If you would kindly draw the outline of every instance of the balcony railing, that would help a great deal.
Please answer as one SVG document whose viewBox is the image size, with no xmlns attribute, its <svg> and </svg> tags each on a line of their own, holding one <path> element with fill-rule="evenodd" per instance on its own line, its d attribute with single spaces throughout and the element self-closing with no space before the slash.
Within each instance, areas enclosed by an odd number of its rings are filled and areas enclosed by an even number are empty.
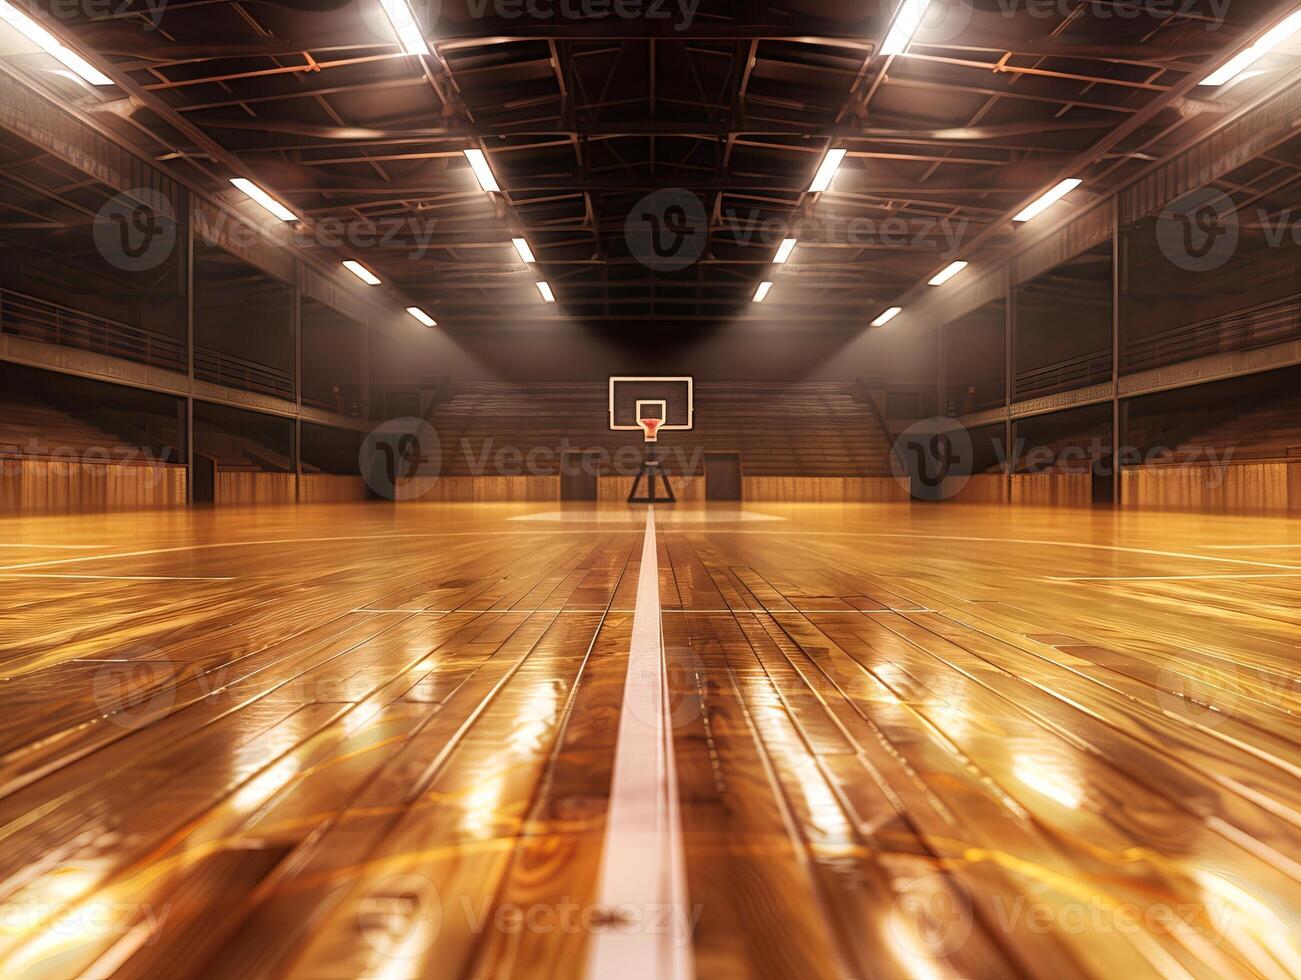
<svg viewBox="0 0 1301 980">
<path fill-rule="evenodd" d="M 1124 351 L 1124 369 L 1128 374 L 1216 354 L 1258 349 L 1301 338 L 1301 293 L 1232 314 L 1178 327 L 1149 337 L 1133 340 L 1126 344 Z"/>
<path fill-rule="evenodd" d="M 194 378 L 222 385 L 290 400 L 294 399 L 294 388 L 292 378 L 288 373 L 260 364 L 213 350 L 196 346 L 194 354 Z"/>
<path fill-rule="evenodd" d="M 1021 372 L 1017 376 L 1014 392 L 1014 401 L 1043 397 L 1062 392 L 1076 390 L 1112 380 L 1112 355 L 1110 349 L 1092 352 L 1042 367 Z"/>
<path fill-rule="evenodd" d="M 182 341 L 103 317 L 71 309 L 52 302 L 2 288 L 0 292 L 0 330 L 27 339 L 73 348 L 182 372 L 187 370 L 185 346 Z"/>
</svg>

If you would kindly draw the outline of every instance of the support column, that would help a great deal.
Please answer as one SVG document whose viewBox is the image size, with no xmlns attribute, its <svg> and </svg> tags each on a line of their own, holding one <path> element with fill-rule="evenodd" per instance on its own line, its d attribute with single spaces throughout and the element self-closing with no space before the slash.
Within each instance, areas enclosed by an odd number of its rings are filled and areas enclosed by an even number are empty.
<svg viewBox="0 0 1301 980">
<path fill-rule="evenodd" d="M 361 324 L 361 341 L 360 378 L 360 393 L 359 400 L 362 419 L 368 422 L 372 420 L 371 397 L 371 348 L 372 330 L 369 324 Z"/>
<path fill-rule="evenodd" d="M 1127 426 L 1122 424 L 1125 411 L 1119 396 L 1122 346 L 1121 307 L 1124 271 L 1123 238 L 1120 225 L 1119 199 L 1112 198 L 1113 279 L 1112 302 L 1112 380 L 1113 388 L 1112 411 L 1112 507 L 1119 508 L 1122 504 L 1121 454 L 1122 442 L 1127 433 Z"/>
<path fill-rule="evenodd" d="M 1015 428 L 1011 415 L 1011 408 L 1014 403 L 1016 378 L 1016 341 L 1015 288 L 1009 273 L 1006 291 L 1005 332 L 1005 372 L 1006 376 L 1005 397 L 1005 405 L 1008 414 L 1004 425 L 1005 451 L 1005 476 L 1007 499 L 1011 501 L 1011 485 L 1016 466 Z"/>
<path fill-rule="evenodd" d="M 937 417 L 948 417 L 948 377 L 947 354 L 945 340 L 946 325 L 942 325 L 937 328 L 936 334 L 937 400 Z"/>
<path fill-rule="evenodd" d="M 302 267 L 299 265 L 291 317 L 294 342 L 294 364 L 293 371 L 294 399 L 297 413 L 293 421 L 292 442 L 292 459 L 295 477 L 295 499 L 298 503 L 302 498 L 302 439 L 303 349 L 302 306 Z"/>
<path fill-rule="evenodd" d="M 186 339 L 187 375 L 189 382 L 189 391 L 185 397 L 183 409 L 183 433 L 178 441 L 183 442 L 184 458 L 186 469 L 186 505 L 194 505 L 195 468 L 194 447 L 194 403 L 193 390 L 195 378 L 194 257 L 194 237 L 192 215 L 190 207 L 190 194 L 186 192 L 185 234 L 184 281 L 186 296 Z"/>
</svg>

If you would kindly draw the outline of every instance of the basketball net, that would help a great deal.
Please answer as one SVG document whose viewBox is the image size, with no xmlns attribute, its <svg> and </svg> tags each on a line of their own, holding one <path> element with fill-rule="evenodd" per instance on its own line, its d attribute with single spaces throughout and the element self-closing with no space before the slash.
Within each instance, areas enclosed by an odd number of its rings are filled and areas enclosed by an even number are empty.
<svg viewBox="0 0 1301 980">
<path fill-rule="evenodd" d="M 639 424 L 644 431 L 646 443 L 657 443 L 658 439 L 658 432 L 663 423 L 663 419 L 645 418 L 639 420 Z"/>
</svg>

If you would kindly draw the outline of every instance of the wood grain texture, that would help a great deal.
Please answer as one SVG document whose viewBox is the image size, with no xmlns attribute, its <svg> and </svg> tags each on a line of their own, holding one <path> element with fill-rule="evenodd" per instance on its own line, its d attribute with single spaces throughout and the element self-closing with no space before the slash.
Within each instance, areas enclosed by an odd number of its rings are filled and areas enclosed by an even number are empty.
<svg viewBox="0 0 1301 980">
<path fill-rule="evenodd" d="M 39 459 L 0 455 L 0 511 L 42 513 L 173 507 L 184 505 L 186 498 L 186 471 L 184 467 L 161 464 L 94 462 L 71 459 Z"/>
<path fill-rule="evenodd" d="M 366 497 L 366 487 L 362 477 L 319 473 L 303 473 L 298 478 L 298 500 L 302 503 L 355 502 L 365 501 Z"/>
<path fill-rule="evenodd" d="M 296 475 L 292 473 L 223 471 L 219 468 L 216 477 L 215 504 L 229 506 L 241 506 L 295 503 L 296 498 Z"/>
<path fill-rule="evenodd" d="M 1054 472 L 1013 474 L 1010 478 L 1010 502 L 1016 504 L 1079 507 L 1092 506 L 1092 477 L 1089 473 L 1079 474 Z"/>
<path fill-rule="evenodd" d="M 1122 499 L 1126 507 L 1207 512 L 1263 513 L 1284 514 L 1290 510 L 1290 487 L 1296 478 L 1292 470 L 1295 465 L 1284 460 L 1273 461 L 1233 463 L 1227 465 L 1151 466 L 1135 467 L 1122 471 Z"/>
<path fill-rule="evenodd" d="M 971 504 L 932 506 L 836 503 L 657 508 L 660 589 L 690 908 L 663 910 L 691 922 L 697 976 L 712 978 L 1283 978 L 1297 975 L 1301 957 L 1295 910 L 1301 906 L 1301 688 L 1301 526 L 1294 519 Z M 0 520 L 0 974 L 7 978 L 571 978 L 581 976 L 589 937 L 600 928 L 656 928 L 661 910 L 603 910 L 594 904 L 642 544 L 643 512 L 620 505 L 559 508 L 550 502 L 216 508 Z"/>
</svg>

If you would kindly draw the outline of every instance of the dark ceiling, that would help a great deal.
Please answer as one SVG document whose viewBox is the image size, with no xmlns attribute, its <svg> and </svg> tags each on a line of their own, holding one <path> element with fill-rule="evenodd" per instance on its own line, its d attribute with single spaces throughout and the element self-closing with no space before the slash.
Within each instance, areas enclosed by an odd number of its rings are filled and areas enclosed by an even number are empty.
<svg viewBox="0 0 1301 980">
<path fill-rule="evenodd" d="M 58 23 L 121 82 L 127 98 L 104 108 L 154 154 L 212 191 L 233 195 L 226 178 L 246 173 L 311 220 L 397 222 L 403 233 L 389 244 L 350 251 L 450 329 L 557 317 L 614 325 L 659 322 L 707 323 L 751 316 L 796 321 L 825 320 L 856 329 L 912 292 L 952 258 L 978 259 L 1010 243 L 1009 215 L 1064 176 L 1084 177 L 1086 184 L 1053 213 L 1059 219 L 1183 146 L 1269 79 L 1208 95 L 1196 82 L 1283 8 L 1265 0 L 1077 3 L 1072 0 L 942 0 L 905 57 L 877 54 L 893 8 L 841 0 L 726 3 L 702 0 L 685 26 L 679 0 L 635 4 L 657 17 L 565 17 L 559 0 L 528 0 L 554 18 L 533 17 L 522 0 L 442 0 L 428 26 L 429 56 L 404 56 L 375 0 L 276 3 L 175 0 L 160 13 L 137 0 L 109 16 Z M 648 193 L 678 188 L 708 216 L 709 236 L 699 260 L 680 270 L 650 260 L 625 237 L 628 214 Z M 806 189 L 827 148 L 850 151 L 832 191 L 812 196 Z M 487 152 L 502 194 L 481 192 L 461 152 L 474 146 Z M 793 223 L 801 243 L 788 265 L 776 270 L 772 254 Z M 527 237 L 540 262 L 529 269 L 510 246 L 513 235 Z M 538 278 L 552 283 L 560 302 L 546 307 L 533 286 Z M 750 303 L 756 284 L 770 278 L 777 286 L 762 307 Z"/>
</svg>

